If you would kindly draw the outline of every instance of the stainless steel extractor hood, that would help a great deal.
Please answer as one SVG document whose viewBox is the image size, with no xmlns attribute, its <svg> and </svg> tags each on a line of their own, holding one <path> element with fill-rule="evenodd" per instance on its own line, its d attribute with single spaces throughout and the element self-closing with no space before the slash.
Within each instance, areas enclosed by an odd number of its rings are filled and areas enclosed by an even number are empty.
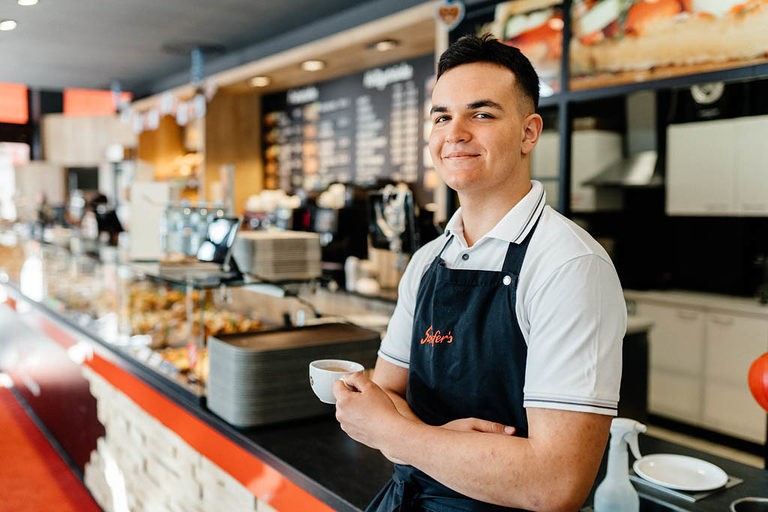
<svg viewBox="0 0 768 512">
<path fill-rule="evenodd" d="M 649 150 L 636 153 L 627 158 L 611 164 L 592 178 L 584 182 L 583 185 L 599 187 L 655 187 L 663 185 L 663 177 L 656 171 L 657 163 L 657 152 L 653 150 Z"/>
</svg>

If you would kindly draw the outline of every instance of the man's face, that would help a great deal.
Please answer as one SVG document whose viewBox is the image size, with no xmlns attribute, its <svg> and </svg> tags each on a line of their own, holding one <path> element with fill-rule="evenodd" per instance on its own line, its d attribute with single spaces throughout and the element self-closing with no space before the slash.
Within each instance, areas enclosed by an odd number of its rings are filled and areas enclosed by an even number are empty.
<svg viewBox="0 0 768 512">
<path fill-rule="evenodd" d="M 432 97 L 432 129 L 430 137 L 430 152 L 437 172 L 447 185 L 456 191 L 469 193 L 498 190 L 508 185 L 509 179 L 519 168 L 522 157 L 523 140 L 525 135 L 524 122 L 529 106 L 520 104 L 522 98 L 517 89 L 515 75 L 505 67 L 491 63 L 472 63 L 458 66 L 443 74 L 434 87 Z"/>
</svg>

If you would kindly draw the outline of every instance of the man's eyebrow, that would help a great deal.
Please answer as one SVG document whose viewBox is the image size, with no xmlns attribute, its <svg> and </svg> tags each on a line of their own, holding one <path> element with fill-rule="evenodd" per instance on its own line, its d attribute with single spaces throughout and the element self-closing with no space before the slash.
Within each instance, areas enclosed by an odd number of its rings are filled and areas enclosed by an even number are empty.
<svg viewBox="0 0 768 512">
<path fill-rule="evenodd" d="M 466 105 L 468 110 L 473 110 L 481 108 L 488 107 L 496 109 L 502 111 L 504 111 L 503 107 L 498 103 L 492 100 L 488 99 L 480 99 L 482 100 L 475 101 Z"/>
<path fill-rule="evenodd" d="M 436 106 L 432 106 L 430 110 L 430 115 L 434 114 L 435 113 L 444 113 L 448 111 L 447 107 L 438 105 Z"/>
<path fill-rule="evenodd" d="M 493 108 L 499 110 L 503 112 L 504 110 L 501 104 L 489 99 L 481 99 L 467 104 L 466 107 L 467 110 L 474 110 L 482 108 Z M 437 113 L 443 113 L 448 112 L 448 108 L 444 106 L 434 105 L 430 110 L 430 115 Z"/>
</svg>

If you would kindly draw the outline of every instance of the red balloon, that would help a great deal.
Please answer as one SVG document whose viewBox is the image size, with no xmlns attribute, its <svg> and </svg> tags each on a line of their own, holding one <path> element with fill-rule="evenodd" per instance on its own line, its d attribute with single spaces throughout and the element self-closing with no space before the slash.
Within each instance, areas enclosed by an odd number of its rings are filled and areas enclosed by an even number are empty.
<svg viewBox="0 0 768 512">
<path fill-rule="evenodd" d="M 755 360 L 751 365 L 748 374 L 748 381 L 750 390 L 754 398 L 761 407 L 768 412 L 768 353 L 764 353 Z"/>
</svg>

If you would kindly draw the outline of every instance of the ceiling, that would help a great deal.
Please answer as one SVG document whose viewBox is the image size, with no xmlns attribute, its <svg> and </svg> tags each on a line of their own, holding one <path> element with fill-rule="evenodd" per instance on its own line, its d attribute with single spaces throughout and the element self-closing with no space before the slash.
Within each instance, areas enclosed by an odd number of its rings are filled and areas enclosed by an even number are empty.
<svg viewBox="0 0 768 512">
<path fill-rule="evenodd" d="M 41 0 L 33 7 L 21 7 L 13 0 L 5 0 L 0 6 L 0 19 L 13 19 L 19 24 L 15 30 L 0 33 L 0 82 L 15 82 L 42 89 L 61 89 L 66 87 L 109 88 L 112 81 L 118 80 L 124 90 L 131 90 L 139 96 L 154 93 L 189 82 L 190 50 L 197 45 L 205 50 L 205 76 L 322 38 L 422 3 L 414 0 L 218 0 L 57 0 Z"/>
</svg>

